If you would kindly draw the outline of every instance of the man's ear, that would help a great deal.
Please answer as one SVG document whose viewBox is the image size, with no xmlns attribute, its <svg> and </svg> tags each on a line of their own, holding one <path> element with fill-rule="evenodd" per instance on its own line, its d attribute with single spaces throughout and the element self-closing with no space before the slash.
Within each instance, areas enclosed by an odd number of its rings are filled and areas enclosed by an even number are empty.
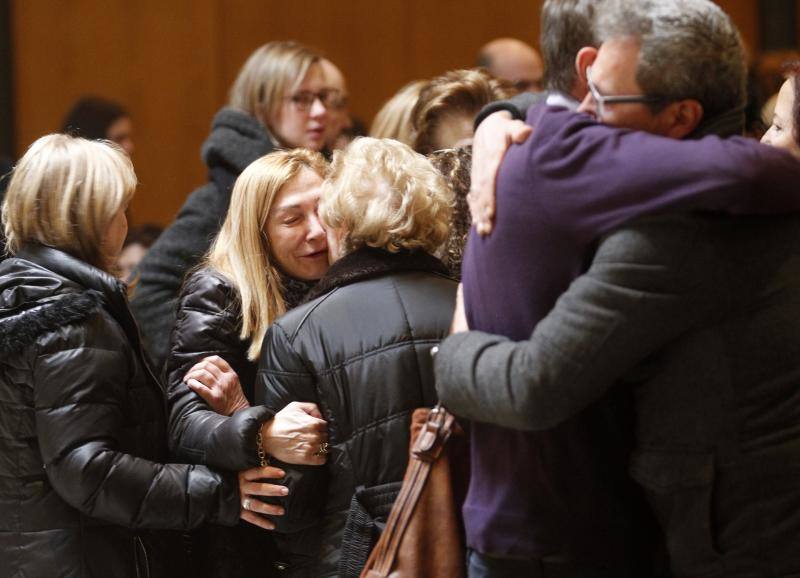
<svg viewBox="0 0 800 578">
<path fill-rule="evenodd" d="M 582 101 L 588 92 L 588 85 L 586 77 L 586 69 L 594 63 L 598 53 L 598 49 L 592 46 L 588 46 L 580 49 L 576 55 L 575 62 L 575 67 L 577 75 L 576 81 L 573 87 L 572 94 L 578 101 Z"/>
<path fill-rule="evenodd" d="M 686 137 L 693 132 L 702 121 L 704 113 L 702 104 L 698 101 L 694 99 L 685 99 L 672 103 L 659 114 L 662 123 L 662 129 L 659 133 L 671 138 L 682 139 Z"/>
</svg>

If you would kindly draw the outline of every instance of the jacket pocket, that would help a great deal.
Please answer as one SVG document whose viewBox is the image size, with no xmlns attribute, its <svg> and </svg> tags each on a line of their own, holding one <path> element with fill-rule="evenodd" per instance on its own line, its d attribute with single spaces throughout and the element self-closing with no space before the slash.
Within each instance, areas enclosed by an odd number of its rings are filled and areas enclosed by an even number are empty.
<svg viewBox="0 0 800 578">
<path fill-rule="evenodd" d="M 709 453 L 686 454 L 647 450 L 636 450 L 631 457 L 630 470 L 631 476 L 643 487 L 664 534 L 672 571 L 675 578 L 687 577 L 722 576 L 723 572 L 722 558 L 716 548 L 712 520 L 712 502 L 714 482 L 714 455 Z"/>
<path fill-rule="evenodd" d="M 342 578 L 358 578 L 362 571 L 373 548 L 384 529 L 393 505 L 401 489 L 402 482 L 392 482 L 392 483 L 368 487 L 360 486 L 353 495 L 344 530 L 341 547 L 341 556 L 339 564 L 339 573 Z"/>
</svg>

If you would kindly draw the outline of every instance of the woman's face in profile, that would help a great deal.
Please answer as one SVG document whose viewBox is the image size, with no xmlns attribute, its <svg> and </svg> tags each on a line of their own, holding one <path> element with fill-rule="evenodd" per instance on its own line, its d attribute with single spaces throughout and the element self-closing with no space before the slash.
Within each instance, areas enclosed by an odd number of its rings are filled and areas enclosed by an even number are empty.
<svg viewBox="0 0 800 578">
<path fill-rule="evenodd" d="M 784 81 L 779 93 L 775 108 L 772 124 L 761 139 L 762 143 L 787 150 L 795 155 L 800 157 L 800 147 L 795 136 L 798 127 L 795 126 L 793 111 L 794 107 L 794 77 Z"/>
<path fill-rule="evenodd" d="M 326 128 L 329 121 L 328 116 L 328 111 L 319 96 L 325 94 L 326 88 L 326 83 L 322 68 L 319 64 L 312 64 L 302 82 L 293 90 L 284 95 L 279 112 L 269 123 L 270 128 L 281 145 L 288 148 L 306 148 L 316 151 L 321 151 L 325 144 Z"/>
<path fill-rule="evenodd" d="M 122 207 L 113 216 L 106 229 L 102 242 L 102 253 L 106 261 L 106 270 L 111 270 L 116 265 L 122 250 L 128 231 L 128 225 L 126 213 L 127 207 Z"/>
<path fill-rule="evenodd" d="M 283 186 L 273 203 L 266 225 L 266 233 L 269 240 L 272 256 L 281 270 L 289 276 L 297 279 L 309 281 L 321 278 L 328 269 L 328 248 L 325 231 L 317 214 L 317 208 L 321 194 L 322 178 L 310 169 L 304 168 L 295 178 Z"/>
</svg>

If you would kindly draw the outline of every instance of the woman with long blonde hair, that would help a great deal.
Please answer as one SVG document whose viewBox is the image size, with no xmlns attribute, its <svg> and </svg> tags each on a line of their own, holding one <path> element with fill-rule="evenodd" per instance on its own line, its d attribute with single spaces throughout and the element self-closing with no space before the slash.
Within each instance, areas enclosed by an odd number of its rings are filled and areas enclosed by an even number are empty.
<svg viewBox="0 0 800 578">
<path fill-rule="evenodd" d="M 324 463 L 324 454 L 319 452 L 324 423 L 314 404 L 292 404 L 275 415 L 262 406 L 251 407 L 257 362 L 266 328 L 278 317 L 298 304 L 305 294 L 328 269 L 327 237 L 315 212 L 327 163 L 319 153 L 303 149 L 271 153 L 253 162 L 242 173 L 234 185 L 227 217 L 200 267 L 188 276 L 179 298 L 177 314 L 166 371 L 171 404 L 170 437 L 173 450 L 181 459 L 239 471 L 270 457 L 288 463 L 314 465 Z M 214 575 L 243 577 L 262 573 L 273 542 L 268 535 L 243 526 L 233 532 L 211 528 L 207 548 L 209 560 L 228 562 Z M 255 509 L 261 502 L 246 497 L 243 503 L 245 510 Z M 241 440 L 256 438 L 259 442 L 241 452 Z M 261 526 L 272 527 L 272 521 L 258 520 Z M 236 555 L 222 556 L 214 552 L 219 549 Z M 289 508 L 289 495 L 280 506 Z"/>
</svg>

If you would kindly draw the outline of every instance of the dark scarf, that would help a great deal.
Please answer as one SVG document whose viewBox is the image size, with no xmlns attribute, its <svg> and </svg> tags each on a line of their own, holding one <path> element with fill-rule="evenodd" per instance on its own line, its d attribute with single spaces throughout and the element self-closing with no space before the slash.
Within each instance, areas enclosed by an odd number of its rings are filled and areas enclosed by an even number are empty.
<svg viewBox="0 0 800 578">
<path fill-rule="evenodd" d="M 303 302 L 305 297 L 316 284 L 316 281 L 306 281 L 293 278 L 281 273 L 280 277 L 283 290 L 283 296 L 287 311 L 293 309 Z"/>
<path fill-rule="evenodd" d="M 429 272 L 448 277 L 448 270 L 440 260 L 423 251 L 401 251 L 397 253 L 392 253 L 385 250 L 369 247 L 363 247 L 337 260 L 321 280 L 306 296 L 305 303 L 329 292 L 333 289 L 368 279 L 382 276 L 393 273 L 417 271 Z"/>
</svg>

